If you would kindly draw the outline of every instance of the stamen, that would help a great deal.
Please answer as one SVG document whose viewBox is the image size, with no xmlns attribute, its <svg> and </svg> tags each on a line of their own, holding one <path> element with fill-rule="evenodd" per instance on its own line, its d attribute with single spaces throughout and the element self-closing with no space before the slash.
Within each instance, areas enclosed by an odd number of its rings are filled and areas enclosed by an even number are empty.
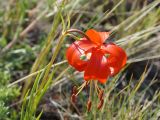
<svg viewBox="0 0 160 120">
<path fill-rule="evenodd" d="M 102 89 L 98 87 L 97 82 L 98 81 L 89 80 L 91 81 L 85 81 L 81 86 L 77 88 L 76 86 L 73 87 L 72 92 L 71 100 L 74 104 L 76 102 L 76 98 L 80 92 L 85 88 L 83 87 L 87 87 L 87 84 L 88 86 L 90 82 L 89 97 L 87 103 L 87 111 L 89 112 L 91 110 L 92 102 L 91 103 L 92 98 L 93 90 L 92 92 L 93 88 L 94 87 L 95 87 L 97 95 L 100 101 L 97 106 L 97 109 L 101 109 L 103 105 L 104 101 L 103 97 L 104 91 L 103 89 L 102 91 Z M 94 86 L 93 83 L 92 82 L 94 82 Z"/>
<path fill-rule="evenodd" d="M 75 85 L 72 90 L 72 94 L 76 94 L 77 92 L 77 87 Z"/>
<path fill-rule="evenodd" d="M 86 81 L 86 87 L 89 85 L 90 81 Z"/>
<path fill-rule="evenodd" d="M 82 88 L 85 83 L 86 85 L 86 83 L 85 81 L 82 85 L 77 88 L 78 91 Z"/>
<path fill-rule="evenodd" d="M 99 93 L 101 90 L 98 86 L 96 82 L 96 88 L 98 91 Z"/>
<path fill-rule="evenodd" d="M 104 91 L 102 90 L 101 89 L 98 96 L 101 101 L 103 99 L 103 95 Z"/>
<path fill-rule="evenodd" d="M 92 97 L 92 84 L 93 80 L 91 80 L 90 83 L 90 89 L 89 98 L 91 101 Z"/>
<path fill-rule="evenodd" d="M 97 81 L 94 82 L 94 83 L 97 95 L 98 95 L 97 86 Z"/>
<path fill-rule="evenodd" d="M 102 98 L 97 107 L 99 110 L 102 108 L 104 101 Z"/>
<path fill-rule="evenodd" d="M 85 82 L 77 89 L 79 89 L 78 94 L 77 92 L 76 97 L 83 89 L 86 85 L 87 82 Z"/>
<path fill-rule="evenodd" d="M 90 98 L 87 103 L 87 111 L 89 112 L 91 108 L 91 104 L 92 105 Z"/>
<path fill-rule="evenodd" d="M 76 95 L 74 94 L 72 94 L 71 99 L 71 100 L 74 104 L 76 101 Z"/>
</svg>

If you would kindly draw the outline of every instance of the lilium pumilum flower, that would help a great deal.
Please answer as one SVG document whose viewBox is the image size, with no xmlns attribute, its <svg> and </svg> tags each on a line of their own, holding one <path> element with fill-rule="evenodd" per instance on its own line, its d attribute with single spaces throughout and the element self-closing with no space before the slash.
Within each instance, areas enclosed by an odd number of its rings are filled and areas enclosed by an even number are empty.
<svg viewBox="0 0 160 120">
<path fill-rule="evenodd" d="M 103 84 L 107 81 L 108 77 L 116 75 L 124 66 L 126 64 L 127 58 L 125 51 L 120 47 L 116 45 L 113 43 L 105 43 L 105 41 L 109 36 L 110 32 L 98 32 L 92 29 L 88 30 L 87 30 L 85 34 L 87 37 L 80 38 L 80 40 L 76 41 L 70 45 L 66 52 L 66 57 L 68 61 L 68 63 L 72 66 L 77 70 L 81 72 L 84 71 L 84 78 L 85 82 L 78 89 L 82 90 L 82 89 L 92 81 L 94 81 L 96 89 L 97 92 L 98 90 L 99 99 L 100 97 L 100 102 L 98 106 L 100 109 L 103 103 L 103 90 L 97 86 L 97 81 Z M 74 88 L 73 93 L 71 98 L 74 100 L 76 96 L 77 96 L 79 92 L 78 93 L 74 86 Z M 88 110 L 90 110 L 91 104 L 91 100 L 89 99 L 87 104 Z"/>
</svg>

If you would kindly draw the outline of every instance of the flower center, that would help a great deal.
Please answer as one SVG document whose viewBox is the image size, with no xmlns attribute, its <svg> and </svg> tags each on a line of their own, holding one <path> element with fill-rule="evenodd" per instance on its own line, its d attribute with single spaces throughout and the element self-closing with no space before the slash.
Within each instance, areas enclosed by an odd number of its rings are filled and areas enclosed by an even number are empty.
<svg viewBox="0 0 160 120">
<path fill-rule="evenodd" d="M 87 61 L 87 56 L 84 54 L 80 56 L 80 59 L 84 61 Z"/>
<path fill-rule="evenodd" d="M 90 59 L 91 55 L 91 53 L 86 53 L 88 54 L 82 54 L 80 57 L 81 60 L 86 61 Z"/>
<path fill-rule="evenodd" d="M 111 55 L 109 54 L 108 54 L 103 55 L 107 58 Z"/>
</svg>

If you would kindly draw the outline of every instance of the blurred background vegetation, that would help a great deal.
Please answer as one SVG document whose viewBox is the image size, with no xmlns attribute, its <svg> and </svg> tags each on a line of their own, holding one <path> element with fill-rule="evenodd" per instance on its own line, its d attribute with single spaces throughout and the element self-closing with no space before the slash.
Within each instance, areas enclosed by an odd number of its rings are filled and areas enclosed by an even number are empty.
<svg viewBox="0 0 160 120">
<path fill-rule="evenodd" d="M 156 120 L 160 119 L 160 91 L 159 93 L 160 79 L 160 0 L 62 0 L 0 0 L 0 120 L 33 120 L 37 119 L 46 120 L 103 120 Z M 124 70 L 116 76 L 110 79 L 103 87 L 105 90 L 105 101 L 102 110 L 98 111 L 93 103 L 91 112 L 86 112 L 86 98 L 87 94 L 85 91 L 79 96 L 76 104 L 73 104 L 70 100 L 72 86 L 81 84 L 83 80 L 83 73 L 79 73 L 72 68 L 70 68 L 65 60 L 65 49 L 75 40 L 70 37 L 66 37 L 54 61 L 55 67 L 53 64 L 51 69 L 47 66 L 56 50 L 55 49 L 59 39 L 62 35 L 62 31 L 67 30 L 72 28 L 76 28 L 85 32 L 88 29 L 93 28 L 99 31 L 111 31 L 112 33 L 108 41 L 114 42 L 123 48 L 127 53 L 128 59 L 127 64 Z M 45 78 L 49 81 L 42 86 L 40 80 L 45 81 Z M 94 96 L 94 102 L 97 103 L 97 98 Z M 46 73 L 47 69 L 50 73 Z M 42 77 L 46 74 L 47 77 Z"/>
</svg>

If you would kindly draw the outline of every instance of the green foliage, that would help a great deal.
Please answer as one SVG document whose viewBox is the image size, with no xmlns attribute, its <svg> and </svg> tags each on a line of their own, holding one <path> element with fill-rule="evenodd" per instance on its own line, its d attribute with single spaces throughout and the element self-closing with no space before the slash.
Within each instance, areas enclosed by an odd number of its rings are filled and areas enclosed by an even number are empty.
<svg viewBox="0 0 160 120">
<path fill-rule="evenodd" d="M 0 120 L 11 120 L 12 116 L 11 114 L 13 113 L 10 113 L 14 111 L 13 109 L 9 109 L 8 104 L 9 106 L 10 101 L 11 103 L 13 99 L 14 100 L 19 94 L 19 89 L 17 87 L 9 88 L 8 89 L 7 85 L 10 79 L 10 75 L 8 71 L 2 71 L 2 68 L 0 71 Z"/>
<path fill-rule="evenodd" d="M 101 120 L 106 119 L 110 119 L 129 120 L 127 119 L 137 120 L 158 119 L 159 115 L 158 110 L 159 112 L 160 106 L 159 98 L 160 96 L 160 92 L 157 90 L 153 96 L 152 97 L 152 98 L 147 97 L 147 92 L 150 88 L 150 87 L 155 81 L 155 80 L 150 83 L 145 89 L 141 89 L 140 91 L 140 88 L 145 79 L 145 74 L 146 76 L 147 71 L 143 71 L 145 72 L 141 75 L 141 77 L 133 87 L 133 81 L 134 81 L 131 77 L 128 84 L 120 90 L 115 87 L 117 86 L 115 86 L 118 81 L 116 80 L 122 80 L 122 78 L 119 78 L 120 74 L 115 77 L 117 78 L 110 79 L 109 83 L 106 85 L 105 86 L 105 90 L 104 105 L 101 111 L 97 110 L 97 106 L 96 105 L 98 101 L 96 96 L 93 98 L 94 102 L 92 107 L 92 111 L 89 113 L 85 112 L 86 116 L 85 119 L 89 120 L 91 119 L 95 120 L 98 118 Z M 154 107 L 156 106 L 152 103 L 154 103 L 158 106 Z"/>
<path fill-rule="evenodd" d="M 132 89 L 131 84 L 129 84 L 123 89 L 119 91 L 115 87 L 116 81 L 117 83 L 118 78 L 116 78 L 111 81 L 109 81 L 108 85 L 105 86 L 106 95 L 105 96 L 105 104 L 101 111 L 97 111 L 95 104 L 97 102 L 96 97 L 93 98 L 94 102 L 92 108 L 92 112 L 84 114 L 86 115 L 85 119 L 106 119 L 140 119 L 153 118 L 157 118 L 157 113 L 156 115 L 154 111 L 158 111 L 159 107 L 158 107 L 153 110 L 154 112 L 151 112 L 153 105 L 149 103 L 154 103 L 157 99 L 159 96 L 159 92 L 155 93 L 150 101 L 146 97 L 146 101 L 142 101 L 145 99 L 141 99 L 139 98 L 144 98 L 144 94 L 145 95 L 148 88 L 144 90 L 139 93 L 138 92 L 139 87 L 141 86 L 144 80 L 144 76 L 145 72 L 144 73 L 138 83 Z M 149 5 L 147 5 L 140 11 L 136 12 L 132 15 L 126 19 L 125 14 L 124 16 L 122 15 L 118 22 L 122 22 L 122 25 L 121 23 L 116 26 L 112 26 L 112 24 L 110 25 L 113 32 L 117 32 L 118 34 L 118 38 L 123 38 L 119 40 L 117 40 L 117 44 L 121 46 L 126 47 L 128 50 L 128 57 L 132 57 L 129 59 L 131 64 L 134 61 L 138 60 L 131 56 L 131 55 L 135 54 L 135 56 L 138 52 L 144 50 L 138 47 L 140 45 L 145 46 L 145 48 L 150 47 L 145 43 L 148 42 L 147 39 L 152 34 L 153 34 L 159 30 L 159 26 L 155 26 L 159 18 L 158 16 L 159 10 L 154 10 L 155 6 L 159 3 L 156 1 Z M 79 24 L 76 20 L 74 25 L 78 27 L 80 26 L 83 29 L 88 29 L 88 27 L 93 27 L 95 28 L 99 26 L 95 26 L 93 25 L 98 25 L 104 20 L 108 18 L 112 14 L 118 15 L 118 12 L 125 12 L 124 8 L 124 4 L 123 0 L 119 2 L 116 2 L 116 5 L 108 12 L 103 15 L 99 16 L 98 14 L 89 18 L 91 22 L 80 24 Z M 42 79 L 42 83 L 46 78 L 45 75 L 49 76 L 48 72 L 49 74 L 50 67 L 46 67 L 46 71 L 44 77 L 45 79 Z M 62 24 L 63 28 L 66 28 L 65 21 L 65 15 L 63 17 L 61 16 L 62 20 Z M 31 111 L 27 108 L 26 113 L 25 115 L 32 116 L 33 111 Z M 63 72 L 59 73 L 59 76 L 62 77 L 66 71 L 64 69 Z M 79 2 L 78 0 L 73 4 L 78 8 L 79 7 L 81 6 L 76 6 Z M 64 45 L 59 53 L 63 55 L 63 53 Z M 134 53 L 130 52 L 132 48 L 133 49 L 135 49 L 138 48 Z M 149 22 L 149 19 L 154 17 L 154 21 Z M 83 102 L 85 98 L 81 97 L 82 104 L 84 104 Z M 83 12 L 80 16 L 80 17 L 84 18 Z M 74 14 L 71 7 L 70 13 Z M 31 107 L 31 106 L 33 106 L 28 103 L 27 107 Z M 137 10 L 140 8 L 134 8 L 132 10 Z M 64 7 L 69 7 L 70 3 Z M 37 78 L 34 84 L 35 85 L 36 83 L 37 85 Z M 32 96 L 33 94 L 31 91 L 30 95 Z M 137 25 L 137 28 L 132 26 Z M 57 48 L 54 53 L 54 55 L 57 51 Z M 153 55 L 158 55 L 157 52 Z M 59 79 L 59 77 L 58 76 L 55 80 Z M 159 102 L 156 102 L 157 105 L 159 105 Z M 44 49 L 42 49 L 42 54 L 44 51 Z M 51 60 L 49 63 L 52 63 L 52 58 Z M 40 99 L 37 98 L 38 103 Z M 42 58 L 36 58 L 39 60 Z M 33 99 L 31 97 L 29 101 Z M 143 106 L 139 105 L 143 103 Z M 130 25 L 128 26 L 126 28 L 126 25 Z M 129 37 L 131 39 L 126 39 Z M 32 90 L 34 89 L 34 85 L 33 87 Z M 150 113 L 151 114 L 146 114 L 146 113 Z M 60 33 L 60 37 L 61 39 L 61 35 Z M 141 26 L 138 25 L 141 24 Z M 141 54 L 138 55 L 141 56 Z M 42 89 L 42 87 L 39 88 Z M 123 6 L 120 5 L 122 4 Z M 49 52 L 48 50 L 47 53 Z"/>
<path fill-rule="evenodd" d="M 133 1 L 129 11 L 126 6 L 129 5 L 128 1 L 124 0 L 105 1 L 93 0 L 89 1 L 83 0 L 70 0 L 66 1 L 56 0 L 39 1 L 35 0 L 14 0 L 9 3 L 5 1 L 0 1 L 0 120 L 14 120 L 18 119 L 25 120 L 39 120 L 43 112 L 43 111 L 37 115 L 37 108 L 43 96 L 49 88 L 51 86 L 56 86 L 58 80 L 63 80 L 63 78 L 73 80 L 76 85 L 84 78 L 79 78 L 74 74 L 74 70 L 68 71 L 70 67 L 61 64 L 65 58 L 65 52 L 66 48 L 71 41 L 70 37 L 64 38 L 63 33 L 70 28 L 76 28 L 84 31 L 90 28 L 92 28 L 103 31 L 104 29 L 112 32 L 110 39 L 126 50 L 128 57 L 128 63 L 131 63 L 160 57 L 159 52 L 160 48 L 159 44 L 160 40 L 158 36 L 160 28 L 159 20 L 160 22 L 160 11 L 157 7 L 160 1 L 156 0 L 148 5 L 146 0 L 142 1 L 138 0 Z M 109 119 L 127 120 L 130 119 L 136 120 L 147 119 L 158 119 L 160 106 L 159 99 L 160 97 L 159 92 L 155 92 L 150 99 L 145 96 L 150 88 L 150 84 L 146 89 L 140 90 L 139 89 L 145 79 L 146 72 L 143 74 L 137 83 L 131 82 L 135 80 L 131 78 L 129 83 L 122 89 L 118 89 L 116 86 L 126 73 L 124 71 L 123 75 L 121 72 L 116 78 L 111 78 L 105 86 L 105 99 L 104 106 L 101 111 L 98 111 L 96 107 L 97 97 L 92 98 L 95 104 L 93 104 L 91 113 L 85 113 L 86 107 L 84 102 L 86 98 L 82 94 L 79 100 L 83 106 L 83 111 L 82 115 L 86 120 Z M 20 93 L 21 84 L 16 85 L 9 83 L 20 78 L 20 82 L 26 80 L 24 89 L 23 89 L 21 115 L 17 114 L 20 111 L 11 107 L 15 100 Z M 22 33 L 31 25 L 32 25 L 29 31 L 28 30 L 23 37 Z M 34 83 L 29 90 L 27 89 L 32 79 Z M 69 35 L 73 38 L 79 39 L 79 35 Z M 65 108 L 61 107 L 60 111 L 66 112 Z M 59 64 L 55 67 L 53 64 L 55 61 Z M 23 96 L 26 91 L 28 91 L 24 98 Z M 72 112 L 71 111 L 67 113 L 71 116 Z M 26 77 L 22 77 L 28 74 L 30 74 Z M 37 29 L 39 32 L 34 33 Z M 15 107 L 19 108 L 20 104 Z M 51 20 L 54 23 L 51 25 Z M 71 98 L 68 95 L 67 98 Z"/>
<path fill-rule="evenodd" d="M 1 115 L 0 119 L 6 119 L 9 113 L 8 112 L 8 107 L 4 105 L 4 102 L 2 101 L 0 101 L 0 117 Z"/>
</svg>

